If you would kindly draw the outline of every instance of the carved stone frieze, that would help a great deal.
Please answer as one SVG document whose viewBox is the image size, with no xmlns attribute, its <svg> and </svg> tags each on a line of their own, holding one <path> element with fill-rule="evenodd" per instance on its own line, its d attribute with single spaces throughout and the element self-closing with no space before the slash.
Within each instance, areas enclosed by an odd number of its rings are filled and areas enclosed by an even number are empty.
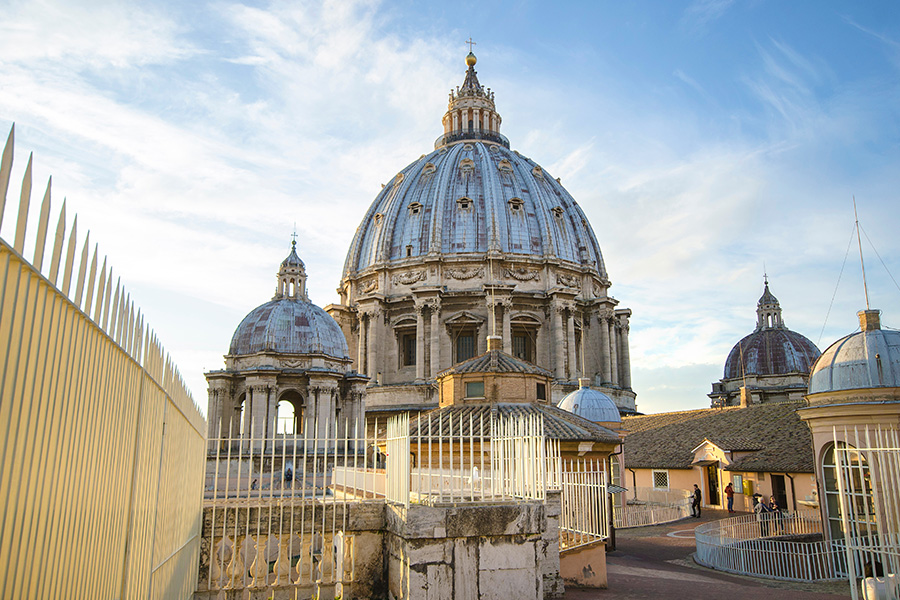
<svg viewBox="0 0 900 600">
<path fill-rule="evenodd" d="M 393 275 L 392 281 L 396 286 L 397 284 L 410 285 L 426 279 L 426 273 L 423 269 L 418 271 L 409 271 Z"/>
<path fill-rule="evenodd" d="M 484 276 L 484 267 L 472 267 L 474 268 L 446 269 L 443 272 L 450 278 L 460 280 L 468 280 L 476 277 L 480 277 Z"/>
<path fill-rule="evenodd" d="M 572 276 L 561 273 L 556 273 L 556 279 L 557 283 L 567 287 L 576 288 L 580 287 L 578 278 L 576 276 Z"/>
<path fill-rule="evenodd" d="M 367 281 L 361 282 L 359 285 L 359 294 L 368 294 L 378 289 L 378 283 L 377 279 L 372 279 Z"/>
<path fill-rule="evenodd" d="M 509 268 L 505 269 L 505 276 L 521 281 L 537 280 L 540 276 L 540 271 L 538 270 L 528 269 L 524 267 L 518 267 L 516 268 Z"/>
</svg>

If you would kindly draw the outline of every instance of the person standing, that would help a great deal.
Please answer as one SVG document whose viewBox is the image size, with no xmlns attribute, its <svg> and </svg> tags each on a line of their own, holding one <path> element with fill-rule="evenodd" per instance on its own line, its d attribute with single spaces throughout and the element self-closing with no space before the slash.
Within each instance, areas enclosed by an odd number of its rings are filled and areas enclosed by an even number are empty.
<svg viewBox="0 0 900 600">
<path fill-rule="evenodd" d="M 754 504 L 754 511 L 756 515 L 756 519 L 759 524 L 760 532 L 760 536 L 764 538 L 769 536 L 769 522 L 770 510 L 761 494 L 754 494 L 753 498 Z"/>
<path fill-rule="evenodd" d="M 701 513 L 701 507 L 702 495 L 700 490 L 697 484 L 694 484 L 694 489 L 691 496 L 692 500 L 692 516 L 700 519 Z"/>
<path fill-rule="evenodd" d="M 725 489 L 725 493 L 727 498 L 727 508 L 729 513 L 734 513 L 733 507 L 734 501 L 734 490 L 733 486 L 731 482 L 729 482 Z"/>
</svg>

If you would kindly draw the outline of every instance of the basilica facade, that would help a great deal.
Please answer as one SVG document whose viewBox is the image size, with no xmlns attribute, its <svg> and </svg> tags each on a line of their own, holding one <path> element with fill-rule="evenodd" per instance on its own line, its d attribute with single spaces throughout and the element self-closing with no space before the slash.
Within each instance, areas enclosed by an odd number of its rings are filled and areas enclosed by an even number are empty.
<svg viewBox="0 0 900 600">
<path fill-rule="evenodd" d="M 577 379 L 583 375 L 612 399 L 623 413 L 635 413 L 635 394 L 632 389 L 628 337 L 631 312 L 608 294 L 610 281 L 597 239 L 583 211 L 561 183 L 531 159 L 510 148 L 509 140 L 499 132 L 501 121 L 492 91 L 477 80 L 474 53 L 466 57 L 467 70 L 463 84 L 451 92 L 441 134 L 432 150 L 402 169 L 385 185 L 366 212 L 349 248 L 339 288 L 340 303 L 325 307 L 343 330 L 356 371 L 368 377 L 366 411 L 390 411 L 437 407 L 436 381 L 439 372 L 487 351 L 488 336 L 500 336 L 504 352 L 548 370 L 552 377 L 548 400 L 557 401 L 578 387 Z"/>
</svg>

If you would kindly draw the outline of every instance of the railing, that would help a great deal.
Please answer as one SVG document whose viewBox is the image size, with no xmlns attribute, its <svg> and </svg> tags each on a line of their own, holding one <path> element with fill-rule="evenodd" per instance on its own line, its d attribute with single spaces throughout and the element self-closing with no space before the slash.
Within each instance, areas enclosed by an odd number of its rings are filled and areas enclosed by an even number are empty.
<svg viewBox="0 0 900 600">
<path fill-rule="evenodd" d="M 812 581 L 842 579 L 837 570 L 843 560 L 841 549 L 830 542 L 822 540 L 822 524 L 818 511 L 800 511 L 795 513 L 765 513 L 761 515 L 745 515 L 700 525 L 694 530 L 697 550 L 695 557 L 698 563 L 714 569 L 746 575 L 794 581 Z"/>
<path fill-rule="evenodd" d="M 689 493 L 685 490 L 663 490 L 646 487 L 636 487 L 617 495 L 613 510 L 615 527 L 621 529 L 656 525 L 675 521 L 688 517 L 690 513 Z"/>
<path fill-rule="evenodd" d="M 79 251 L 75 218 L 69 230 L 63 201 L 49 253 L 47 247 L 52 193 L 48 182 L 40 208 L 30 261 L 26 256 L 26 239 L 32 182 L 30 157 L 22 184 L 12 246 L 0 238 L 0 422 L 5 432 L 0 450 L 0 514 L 0 598 L 189 598 L 194 591 L 200 546 L 200 516 L 206 424 L 175 367 L 103 258 L 99 271 L 97 245 L 92 248 L 87 234 Z M 13 131 L 0 160 L 0 225 L 2 221 L 13 158 Z"/>
<path fill-rule="evenodd" d="M 560 550 L 567 550 L 607 539 L 609 530 L 608 505 L 606 475 L 601 462 L 589 460 L 562 460 L 561 485 Z"/>
<path fill-rule="evenodd" d="M 506 148 L 510 148 L 510 144 L 508 138 L 498 132 L 494 132 L 483 130 L 463 131 L 465 130 L 458 130 L 439 136 L 436 140 L 434 146 L 435 149 L 448 144 L 460 141 L 466 141 L 470 140 L 475 141 L 483 140 L 498 143 Z"/>
</svg>

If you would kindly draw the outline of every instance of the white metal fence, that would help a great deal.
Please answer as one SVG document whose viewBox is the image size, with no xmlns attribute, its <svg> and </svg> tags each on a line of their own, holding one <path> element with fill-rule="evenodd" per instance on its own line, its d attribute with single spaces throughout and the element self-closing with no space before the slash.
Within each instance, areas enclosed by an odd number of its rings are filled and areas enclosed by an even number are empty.
<svg viewBox="0 0 900 600">
<path fill-rule="evenodd" d="M 837 483 L 841 529 L 845 539 L 837 541 L 845 554 L 846 572 L 851 583 L 851 598 L 898 600 L 900 596 L 900 475 L 900 432 L 893 426 L 859 426 L 855 427 L 834 428 L 833 434 L 838 470 Z"/>
<path fill-rule="evenodd" d="M 663 490 L 647 487 L 636 487 L 617 495 L 614 505 L 614 526 L 619 529 L 648 526 L 671 522 L 690 516 L 689 492 L 685 490 Z"/>
<path fill-rule="evenodd" d="M 29 157 L 20 192 L 12 245 L 0 238 L 0 426 L 4 431 L 0 447 L 0 598 L 188 598 L 194 590 L 200 543 L 200 508 L 206 426 L 204 418 L 187 391 L 176 368 L 103 258 L 86 234 L 79 248 L 77 218 L 68 219 L 64 200 L 53 233 L 50 229 L 51 189 L 48 181 L 33 231 L 28 233 L 32 185 L 32 161 Z M 0 159 L 0 221 L 2 225 L 13 158 L 13 130 Z"/>
<path fill-rule="evenodd" d="M 607 484 L 606 473 L 599 461 L 583 460 L 562 460 L 560 473 L 561 487 L 560 548 L 565 550 L 607 539 L 609 532 L 609 499 L 607 495 Z"/>
<path fill-rule="evenodd" d="M 817 510 L 795 512 L 769 513 L 744 515 L 700 525 L 694 530 L 697 550 L 696 560 L 705 566 L 719 570 L 747 575 L 795 581 L 814 581 L 841 578 L 838 571 L 842 561 L 841 549 L 822 539 L 822 527 L 821 518 Z"/>
</svg>

